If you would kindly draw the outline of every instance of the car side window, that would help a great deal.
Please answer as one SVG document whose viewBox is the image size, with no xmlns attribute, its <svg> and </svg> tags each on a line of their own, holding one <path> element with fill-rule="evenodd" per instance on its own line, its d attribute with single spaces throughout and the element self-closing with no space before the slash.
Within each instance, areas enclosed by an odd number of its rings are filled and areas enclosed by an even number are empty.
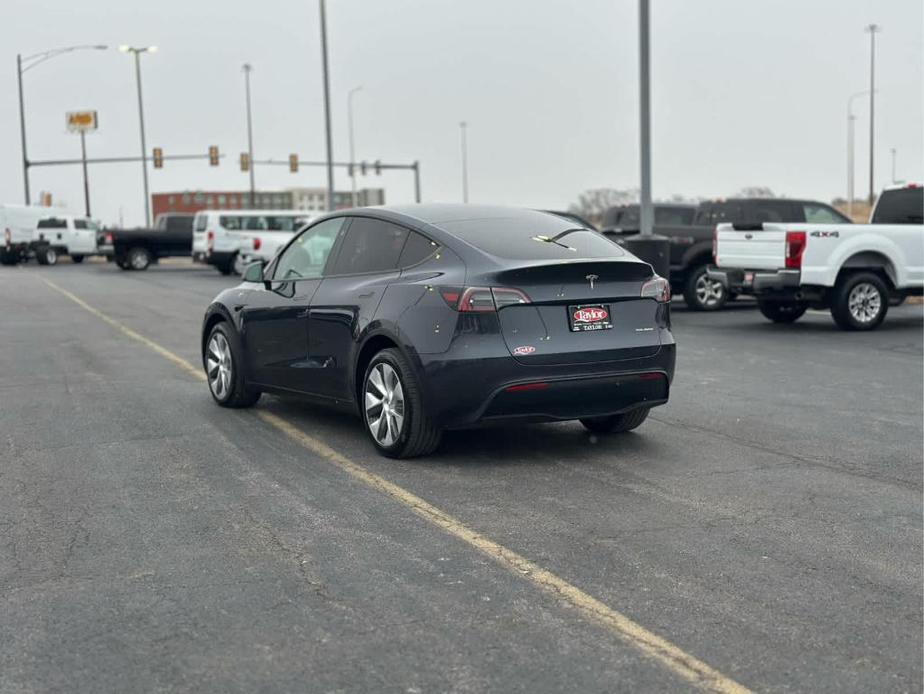
<svg viewBox="0 0 924 694">
<path fill-rule="evenodd" d="M 339 233 L 345 222 L 345 218 L 341 217 L 323 221 L 316 225 L 307 229 L 288 246 L 279 258 L 273 277 L 277 282 L 296 279 L 313 279 L 321 277 Z"/>
<path fill-rule="evenodd" d="M 195 231 L 205 231 L 207 226 L 207 215 L 201 214 L 203 215 L 197 215 L 195 221 Z"/>
<path fill-rule="evenodd" d="M 74 225 L 75 229 L 83 229 L 83 230 L 87 229 L 87 222 L 84 220 L 79 219 L 75 219 L 74 221 Z"/>
<path fill-rule="evenodd" d="M 434 253 L 438 249 L 439 245 L 421 234 L 410 231 L 405 244 L 398 263 L 399 268 L 406 268 L 418 264 Z"/>
<path fill-rule="evenodd" d="M 750 217 L 747 221 L 756 223 L 771 222 L 798 222 L 803 220 L 797 218 L 797 214 L 792 205 L 789 201 L 768 199 L 749 202 L 747 206 L 749 210 Z"/>
<path fill-rule="evenodd" d="M 707 226 L 711 224 L 711 206 L 707 206 L 703 205 L 697 210 L 694 222 L 695 225 L 703 226 Z"/>
<path fill-rule="evenodd" d="M 399 259 L 405 244 L 409 231 L 403 227 L 376 219 L 364 217 L 353 217 L 334 265 L 329 274 L 334 275 L 360 274 L 374 272 L 383 272 L 397 269 Z"/>
<path fill-rule="evenodd" d="M 805 221 L 809 223 L 832 224 L 844 223 L 844 218 L 831 208 L 825 205 L 814 203 L 804 203 L 802 206 L 804 211 Z"/>
</svg>

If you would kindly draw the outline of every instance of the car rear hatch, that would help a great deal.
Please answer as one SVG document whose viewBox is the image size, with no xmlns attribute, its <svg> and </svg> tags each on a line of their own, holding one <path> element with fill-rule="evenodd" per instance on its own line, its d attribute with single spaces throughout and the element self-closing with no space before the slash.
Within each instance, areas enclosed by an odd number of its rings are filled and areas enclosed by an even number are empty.
<svg viewBox="0 0 924 694">
<path fill-rule="evenodd" d="M 765 223 L 763 224 L 719 224 L 716 230 L 715 257 L 715 265 L 722 268 L 738 268 L 754 270 L 767 269 L 777 269 L 785 266 L 786 240 L 785 226 Z"/>
<path fill-rule="evenodd" d="M 642 288 L 653 278 L 650 266 L 634 259 L 616 260 L 595 259 L 591 260 L 518 267 L 498 272 L 492 284 L 521 291 L 527 303 L 514 303 L 497 297 L 499 323 L 507 348 L 519 363 L 534 365 L 558 365 L 625 360 L 653 355 L 660 350 L 659 324 L 666 324 L 666 306 L 655 299 L 641 296 Z"/>
</svg>

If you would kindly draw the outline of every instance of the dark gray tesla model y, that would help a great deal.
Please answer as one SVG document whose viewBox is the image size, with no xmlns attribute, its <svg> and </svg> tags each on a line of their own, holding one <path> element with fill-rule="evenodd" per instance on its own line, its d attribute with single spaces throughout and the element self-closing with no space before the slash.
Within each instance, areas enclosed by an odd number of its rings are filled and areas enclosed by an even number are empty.
<svg viewBox="0 0 924 694">
<path fill-rule="evenodd" d="M 669 282 L 654 275 L 651 267 L 596 232 L 554 215 L 531 210 L 463 205 L 419 205 L 348 210 L 319 219 L 301 231 L 268 265 L 251 264 L 240 285 L 221 292 L 205 312 L 201 349 L 211 394 L 221 406 L 252 406 L 263 392 L 304 396 L 360 413 L 372 442 L 384 456 L 405 457 L 427 454 L 437 447 L 442 430 L 469 427 L 495 420 L 553 421 L 578 419 L 593 432 L 624 432 L 640 425 L 652 407 L 667 403 L 675 362 L 675 343 L 670 329 Z"/>
</svg>

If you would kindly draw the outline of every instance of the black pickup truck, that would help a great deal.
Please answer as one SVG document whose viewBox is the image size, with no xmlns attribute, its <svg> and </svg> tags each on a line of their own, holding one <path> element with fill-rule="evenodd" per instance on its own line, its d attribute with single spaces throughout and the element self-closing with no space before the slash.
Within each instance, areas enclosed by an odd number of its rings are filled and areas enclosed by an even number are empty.
<svg viewBox="0 0 924 694">
<path fill-rule="evenodd" d="M 730 297 L 722 285 L 709 279 L 706 274 L 707 267 L 712 261 L 712 245 L 714 229 L 718 223 L 753 224 L 776 222 L 850 223 L 849 219 L 829 205 L 817 201 L 781 198 L 734 198 L 701 202 L 697 207 L 688 205 L 656 204 L 654 233 L 669 238 L 671 243 L 670 280 L 674 294 L 682 294 L 687 305 L 694 310 L 716 310 L 722 308 Z M 638 233 L 638 205 L 628 205 L 610 209 L 604 218 L 603 233 L 619 243 L 622 236 Z"/>
<path fill-rule="evenodd" d="M 107 231 L 107 242 L 111 236 L 112 252 L 116 264 L 123 270 L 146 270 L 151 263 L 156 263 L 160 258 L 175 256 L 190 256 L 192 249 L 192 229 L 194 216 L 190 214 L 162 214 L 156 218 L 154 228 L 116 229 Z"/>
</svg>

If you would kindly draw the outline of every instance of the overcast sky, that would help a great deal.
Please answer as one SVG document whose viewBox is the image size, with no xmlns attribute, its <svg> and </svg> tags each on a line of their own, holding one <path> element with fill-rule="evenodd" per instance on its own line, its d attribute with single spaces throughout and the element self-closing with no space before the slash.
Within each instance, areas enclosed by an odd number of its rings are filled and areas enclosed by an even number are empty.
<svg viewBox="0 0 924 694">
<path fill-rule="evenodd" d="M 347 159 L 347 91 L 363 84 L 355 100 L 357 159 L 421 163 L 424 200 L 453 202 L 461 198 L 459 121 L 468 120 L 471 201 L 564 208 L 586 188 L 638 186 L 638 117 L 637 4 L 636 0 L 327 0 L 335 158 Z M 873 21 L 883 26 L 877 42 L 876 187 L 891 181 L 891 148 L 897 149 L 897 178 L 921 180 L 924 119 L 924 19 L 921 0 L 652 0 L 653 188 L 655 197 L 729 195 L 748 185 L 768 186 L 779 194 L 829 199 L 846 194 L 846 112 L 848 95 L 869 88 L 869 40 L 862 27 Z M 148 144 L 172 153 L 203 153 L 214 143 L 227 155 L 217 169 L 200 162 L 170 163 L 150 175 L 152 190 L 245 189 L 249 182 L 236 163 L 246 144 L 242 63 L 251 62 L 256 157 L 319 159 L 325 156 L 318 5 L 317 0 L 80 0 L 4 0 L 0 32 L 0 132 L 0 203 L 23 201 L 14 57 L 72 44 L 106 43 L 112 50 L 65 54 L 24 75 L 30 158 L 79 157 L 79 138 L 64 131 L 64 111 L 87 108 L 100 111 L 100 130 L 87 139 L 90 156 L 137 155 L 140 147 L 132 58 L 114 49 L 120 44 L 157 45 L 160 52 L 142 57 Z M 107 222 L 141 223 L 143 208 L 140 164 L 100 164 L 90 168 L 93 213 Z M 72 212 L 83 210 L 80 167 L 32 168 L 33 195 L 47 189 Z M 324 185 L 324 169 L 257 168 L 258 189 Z M 857 194 L 868 189 L 868 101 L 857 98 Z M 409 202 L 414 194 L 409 172 L 366 177 L 366 185 L 386 187 L 387 202 Z M 337 174 L 337 188 L 349 189 L 346 173 Z"/>
</svg>

